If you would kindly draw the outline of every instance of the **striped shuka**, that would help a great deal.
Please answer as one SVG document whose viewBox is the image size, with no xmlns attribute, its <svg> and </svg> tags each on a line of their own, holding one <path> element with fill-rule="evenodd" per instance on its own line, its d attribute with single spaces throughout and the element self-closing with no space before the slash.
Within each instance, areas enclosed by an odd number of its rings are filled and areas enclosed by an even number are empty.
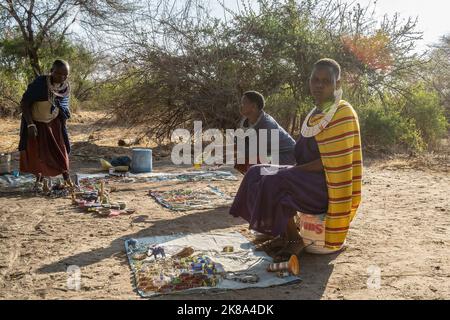
<svg viewBox="0 0 450 320">
<path fill-rule="evenodd" d="M 321 157 L 322 163 L 324 167 L 328 191 L 328 210 L 325 221 L 325 246 L 327 249 L 336 250 L 340 249 L 344 243 L 348 232 L 350 224 L 354 217 L 361 201 L 362 171 L 362 159 L 360 130 L 358 117 L 354 109 L 348 102 L 341 100 L 334 116 L 325 129 L 320 133 L 315 136 Z M 318 114 L 310 119 L 309 125 L 312 126 L 322 118 L 325 114 Z"/>
</svg>

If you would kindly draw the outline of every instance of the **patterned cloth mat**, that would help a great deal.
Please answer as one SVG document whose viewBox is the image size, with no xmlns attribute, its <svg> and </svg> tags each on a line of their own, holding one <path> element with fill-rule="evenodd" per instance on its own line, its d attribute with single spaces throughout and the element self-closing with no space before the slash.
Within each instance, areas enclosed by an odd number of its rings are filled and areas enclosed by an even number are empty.
<svg viewBox="0 0 450 320">
<path fill-rule="evenodd" d="M 53 198 L 64 198 L 70 196 L 70 190 L 64 186 L 62 179 L 58 178 L 52 178 L 48 180 L 49 186 L 50 191 L 46 192 L 36 190 L 35 187 L 36 176 L 32 174 L 19 174 L 18 176 L 6 174 L 4 175 L 0 175 L 0 194 L 28 193 L 32 193 L 36 195 L 46 196 Z"/>
<path fill-rule="evenodd" d="M 31 174 L 22 174 L 18 176 L 10 175 L 11 174 L 0 175 L 0 193 L 8 193 L 25 192 L 29 192 L 33 187 L 35 183 L 36 177 Z"/>
<path fill-rule="evenodd" d="M 123 183 L 144 182 L 174 181 L 186 182 L 207 181 L 238 181 L 237 177 L 232 173 L 227 171 L 210 170 L 212 171 L 192 171 L 180 173 L 172 173 L 156 172 L 141 174 L 124 173 L 104 174 L 82 174 L 78 173 L 76 177 L 76 181 L 81 184 L 86 183 L 94 183 L 103 180 L 107 182 L 119 182 Z"/>
<path fill-rule="evenodd" d="M 216 187 L 208 186 L 206 188 L 198 189 L 178 189 L 166 191 L 161 191 L 153 190 L 149 191 L 149 195 L 153 197 L 159 204 L 173 211 L 184 211 L 210 209 L 230 205 L 235 197 L 228 195 L 221 191 Z"/>
<path fill-rule="evenodd" d="M 193 291 L 256 288 L 262 288 L 293 283 L 301 281 L 301 277 L 270 272 L 266 269 L 273 260 L 263 252 L 254 251 L 254 245 L 238 232 L 223 234 L 205 233 L 182 235 L 159 236 L 136 239 L 129 239 L 125 241 L 125 248 L 134 278 L 134 284 L 139 296 L 148 297 L 159 295 L 181 293 L 188 293 Z"/>
</svg>

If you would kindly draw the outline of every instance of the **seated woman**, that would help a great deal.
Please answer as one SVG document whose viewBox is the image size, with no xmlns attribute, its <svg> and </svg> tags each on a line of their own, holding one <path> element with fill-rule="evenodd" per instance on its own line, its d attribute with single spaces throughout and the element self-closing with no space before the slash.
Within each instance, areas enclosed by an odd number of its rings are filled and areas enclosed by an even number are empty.
<svg viewBox="0 0 450 320">
<path fill-rule="evenodd" d="M 72 187 L 69 175 L 69 157 L 70 147 L 66 125 L 66 120 L 70 117 L 69 104 L 70 87 L 67 80 L 69 73 L 69 66 L 67 62 L 57 59 L 52 65 L 51 74 L 39 76 L 29 85 L 21 100 L 22 117 L 19 146 L 20 156 L 20 172 L 33 173 L 36 177 L 35 191 L 49 191 L 47 181 L 43 177 L 50 177 L 62 174 L 67 186 Z"/>
<path fill-rule="evenodd" d="M 279 139 L 278 144 L 279 164 L 286 165 L 294 165 L 296 162 L 294 154 L 295 140 L 277 123 L 275 119 L 265 112 L 264 113 L 265 99 L 261 93 L 254 91 L 247 91 L 242 95 L 240 111 L 242 118 L 239 125 L 239 129 L 243 129 L 245 131 L 249 129 L 254 129 L 257 135 L 256 146 L 257 146 L 256 151 L 258 154 L 259 141 L 258 139 L 261 133 L 261 129 L 267 129 L 267 155 L 270 156 L 275 152 L 273 143 L 271 141 L 271 130 L 278 130 Z M 249 139 L 245 138 L 245 163 L 237 163 L 234 168 L 244 174 L 245 174 L 252 165 L 257 163 L 250 163 L 251 156 L 249 148 Z M 256 162 L 260 164 L 260 160 L 255 154 Z M 235 151 L 237 149 L 235 145 Z"/>
<path fill-rule="evenodd" d="M 251 229 L 274 236 L 281 236 L 282 248 L 276 255 L 275 261 L 287 260 L 291 254 L 298 254 L 304 246 L 294 219 L 298 212 L 310 215 L 324 215 L 324 232 L 323 247 L 327 253 L 340 250 L 344 244 L 348 229 L 361 200 L 362 159 L 358 118 L 350 104 L 341 99 L 342 92 L 340 85 L 340 66 L 335 60 L 323 59 L 315 63 L 310 79 L 310 90 L 316 105 L 304 121 L 299 139 L 296 144 L 295 151 L 297 166 L 279 166 L 277 173 L 272 175 L 261 174 L 268 165 L 258 165 L 251 167 L 243 179 L 229 213 L 235 217 L 241 217 L 248 221 Z"/>
</svg>

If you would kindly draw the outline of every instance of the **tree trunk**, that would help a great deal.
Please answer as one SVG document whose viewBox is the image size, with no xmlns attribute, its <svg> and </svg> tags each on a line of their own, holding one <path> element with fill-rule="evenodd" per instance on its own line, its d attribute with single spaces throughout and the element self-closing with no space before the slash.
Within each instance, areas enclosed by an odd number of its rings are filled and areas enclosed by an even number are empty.
<svg viewBox="0 0 450 320">
<path fill-rule="evenodd" d="M 290 133 L 292 137 L 295 133 L 296 128 L 297 124 L 297 121 L 298 111 L 295 111 L 292 121 L 292 126 L 290 132 Z"/>
<path fill-rule="evenodd" d="M 28 56 L 30 60 L 30 64 L 33 70 L 35 76 L 38 76 L 42 74 L 42 71 L 40 66 L 39 57 L 36 49 L 30 46 L 29 47 L 27 51 L 28 55 Z"/>
</svg>

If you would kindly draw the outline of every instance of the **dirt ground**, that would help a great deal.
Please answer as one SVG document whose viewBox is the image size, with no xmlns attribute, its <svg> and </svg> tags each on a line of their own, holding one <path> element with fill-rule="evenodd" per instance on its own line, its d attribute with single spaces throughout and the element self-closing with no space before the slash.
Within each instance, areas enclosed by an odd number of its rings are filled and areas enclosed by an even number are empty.
<svg viewBox="0 0 450 320">
<path fill-rule="evenodd" d="M 427 299 L 450 299 L 450 197 L 449 152 L 443 155 L 429 155 L 419 158 L 395 157 L 383 160 L 365 160 L 363 202 L 349 233 L 346 250 L 338 254 L 323 256 L 300 254 L 302 283 L 263 289 L 251 289 L 209 294 L 202 293 L 185 295 L 183 299 Z M 195 233 L 211 231 L 239 231 L 249 236 L 245 221 L 230 217 L 227 208 L 179 213 L 172 212 L 159 206 L 146 193 L 153 187 L 198 187 L 205 183 L 187 184 L 172 182 L 117 185 L 119 191 L 113 194 L 115 199 L 127 201 L 129 205 L 138 209 L 137 214 L 112 218 L 98 218 L 79 212 L 71 206 L 69 199 L 51 199 L 22 194 L 0 195 L 0 299 L 140 299 L 132 285 L 131 274 L 124 250 L 124 239 L 175 233 Z M 74 146 L 71 158 L 72 172 L 94 172 L 99 169 L 95 157 L 101 156 L 130 154 L 130 148 L 117 147 L 117 137 L 133 136 L 133 132 L 125 128 L 94 125 L 100 114 L 93 112 L 81 112 L 70 123 L 70 132 Z M 18 140 L 18 121 L 0 119 L 0 152 L 14 151 Z M 66 269 L 70 264 L 81 267 L 82 286 L 80 291 L 68 290 Z M 180 171 L 186 168 L 175 167 L 165 158 L 171 150 L 156 149 L 154 171 Z M 239 185 L 239 181 L 214 183 L 225 190 L 236 191 Z M 366 285 L 374 282 L 377 271 L 381 274 L 380 288 Z M 154 299 L 179 299 L 181 296 L 162 296 Z M 15 155 L 15 166 L 19 155 Z"/>
</svg>

